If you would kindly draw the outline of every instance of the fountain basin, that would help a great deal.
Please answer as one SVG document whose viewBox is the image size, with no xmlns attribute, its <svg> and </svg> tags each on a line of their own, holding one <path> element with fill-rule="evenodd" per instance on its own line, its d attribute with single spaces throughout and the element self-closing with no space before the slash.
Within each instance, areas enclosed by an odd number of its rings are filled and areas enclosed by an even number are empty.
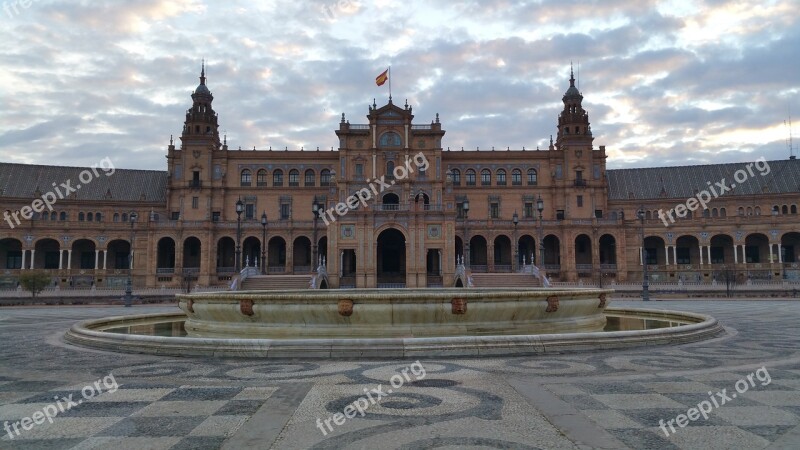
<svg viewBox="0 0 800 450">
<path fill-rule="evenodd" d="M 606 296 L 614 291 L 606 289 L 571 289 L 567 290 L 537 289 L 514 290 L 493 288 L 475 289 L 452 288 L 448 289 L 367 289 L 288 291 L 242 291 L 177 295 L 179 306 L 188 316 L 184 327 L 190 337 L 261 338 L 269 339 L 362 338 L 416 338 L 458 336 L 513 335 L 601 331 L 605 325 Z"/>
</svg>

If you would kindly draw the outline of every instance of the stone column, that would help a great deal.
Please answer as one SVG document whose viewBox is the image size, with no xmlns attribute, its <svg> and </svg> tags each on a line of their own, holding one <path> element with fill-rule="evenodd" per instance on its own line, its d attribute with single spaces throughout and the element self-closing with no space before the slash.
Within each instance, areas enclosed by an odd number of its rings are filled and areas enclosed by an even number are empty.
<svg viewBox="0 0 800 450">
<path fill-rule="evenodd" d="M 778 248 L 779 263 L 782 264 L 783 264 L 782 258 L 781 243 L 777 244 Z"/>
<path fill-rule="evenodd" d="M 99 268 L 99 251 L 97 248 L 95 251 L 95 270 L 98 270 Z"/>
<path fill-rule="evenodd" d="M 669 246 L 665 244 L 665 266 L 669 266 L 670 264 L 670 254 L 669 256 L 671 246 Z"/>
<path fill-rule="evenodd" d="M 34 269 L 35 255 L 35 249 L 32 249 L 31 252 L 30 269 L 32 270 Z"/>
<path fill-rule="evenodd" d="M 699 245 L 699 252 L 700 262 L 700 266 L 704 265 L 703 256 L 703 246 L 701 245 Z"/>
<path fill-rule="evenodd" d="M 639 251 L 638 251 L 640 267 L 641 266 L 643 265 L 643 256 L 644 258 L 643 251 L 643 247 L 639 246 L 641 247 L 638 247 Z"/>
<path fill-rule="evenodd" d="M 673 264 L 677 266 L 677 246 L 675 245 L 672 246 L 673 252 Z"/>
<path fill-rule="evenodd" d="M 708 264 L 710 264 L 712 263 L 711 252 L 711 247 L 710 245 L 706 246 L 707 250 L 708 259 L 707 257 Z"/>
<path fill-rule="evenodd" d="M 771 265 L 773 261 L 773 254 L 774 256 L 773 249 L 773 245 L 775 244 L 770 243 L 769 246 L 769 254 L 770 252 L 769 259 Z"/>
<path fill-rule="evenodd" d="M 58 269 L 60 270 L 64 269 L 63 268 L 64 250 L 63 249 L 59 249 L 59 265 Z"/>
<path fill-rule="evenodd" d="M 68 251 L 67 266 L 67 270 L 71 270 L 71 261 L 72 249 L 69 249 Z"/>
<path fill-rule="evenodd" d="M 107 270 L 107 249 L 106 249 L 103 251 L 104 253 L 103 270 Z"/>
<path fill-rule="evenodd" d="M 734 254 L 735 264 L 738 264 L 738 245 L 734 243 L 733 248 Z"/>
<path fill-rule="evenodd" d="M 20 270 L 24 270 L 26 267 L 26 258 L 27 250 L 23 249 L 22 252 L 22 258 Z"/>
</svg>

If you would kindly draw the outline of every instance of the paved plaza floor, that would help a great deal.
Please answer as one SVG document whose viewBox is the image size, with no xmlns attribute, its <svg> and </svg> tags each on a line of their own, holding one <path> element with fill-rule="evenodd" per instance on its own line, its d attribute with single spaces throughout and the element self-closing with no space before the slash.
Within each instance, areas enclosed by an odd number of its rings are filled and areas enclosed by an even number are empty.
<svg viewBox="0 0 800 450">
<path fill-rule="evenodd" d="M 387 449 L 447 448 L 550 449 L 600 448 L 707 449 L 800 448 L 800 301 L 694 301 L 612 302 L 612 306 L 661 308 L 706 313 L 718 318 L 728 331 L 722 338 L 687 345 L 647 347 L 632 350 L 506 358 L 329 361 L 308 359 L 269 361 L 250 359 L 180 358 L 111 353 L 74 347 L 62 341 L 64 331 L 81 319 L 178 310 L 175 306 L 0 308 L 0 425 L 4 426 L 0 449 L 268 449 L 342 448 Z"/>
</svg>

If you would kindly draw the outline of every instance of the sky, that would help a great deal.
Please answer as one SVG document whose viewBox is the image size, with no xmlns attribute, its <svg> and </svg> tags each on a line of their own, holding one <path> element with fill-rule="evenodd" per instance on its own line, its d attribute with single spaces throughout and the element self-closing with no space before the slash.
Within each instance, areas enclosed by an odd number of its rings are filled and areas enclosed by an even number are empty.
<svg viewBox="0 0 800 450">
<path fill-rule="evenodd" d="M 377 87 L 374 78 L 391 65 L 393 103 L 411 105 L 417 123 L 430 123 L 438 113 L 445 131 L 444 149 L 546 148 L 556 126 L 572 62 L 593 130 L 595 146 L 606 145 L 609 169 L 785 159 L 789 156 L 790 117 L 794 116 L 795 149 L 800 147 L 800 20 L 795 1 L 647 0 L 541 1 L 293 0 L 289 1 L 109 0 L 0 0 L 0 162 L 89 166 L 109 156 L 117 168 L 166 170 L 166 150 L 171 134 L 178 138 L 198 80 L 202 58 L 207 61 L 206 72 L 221 130 L 226 132 L 230 148 L 329 149 L 338 144 L 334 133 L 343 112 L 352 124 L 367 123 L 368 105 L 388 102 L 388 85 Z"/>
</svg>

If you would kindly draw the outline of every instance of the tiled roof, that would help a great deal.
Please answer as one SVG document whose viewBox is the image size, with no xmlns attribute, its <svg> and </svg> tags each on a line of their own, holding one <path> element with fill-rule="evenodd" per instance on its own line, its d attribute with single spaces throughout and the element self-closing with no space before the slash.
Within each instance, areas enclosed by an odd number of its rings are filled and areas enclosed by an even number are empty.
<svg viewBox="0 0 800 450">
<path fill-rule="evenodd" d="M 108 177 L 101 167 L 97 169 L 99 176 L 95 177 L 93 172 L 91 182 L 84 184 L 79 180 L 80 172 L 92 169 L 73 167 L 0 163 L 0 197 L 33 199 L 51 191 L 55 193 L 54 183 L 64 192 L 60 185 L 69 181 L 72 188 L 81 187 L 77 190 L 74 199 L 81 200 L 144 201 L 153 202 L 166 202 L 167 171 L 117 169 Z M 38 189 L 39 195 L 35 194 Z"/>
<path fill-rule="evenodd" d="M 709 181 L 719 195 L 721 190 L 715 183 L 724 181 L 725 186 L 736 185 L 733 190 L 726 192 L 720 196 L 786 193 L 800 193 L 800 160 L 776 160 L 752 166 L 753 177 L 746 168 L 749 163 L 735 163 L 704 165 L 607 170 L 609 200 L 676 198 L 688 198 L 696 195 L 696 191 L 709 190 Z M 744 170 L 747 179 L 739 184 L 734 177 L 738 170 Z M 766 175 L 762 175 L 769 167 L 769 171 Z M 745 178 L 739 173 L 739 180 Z"/>
</svg>

